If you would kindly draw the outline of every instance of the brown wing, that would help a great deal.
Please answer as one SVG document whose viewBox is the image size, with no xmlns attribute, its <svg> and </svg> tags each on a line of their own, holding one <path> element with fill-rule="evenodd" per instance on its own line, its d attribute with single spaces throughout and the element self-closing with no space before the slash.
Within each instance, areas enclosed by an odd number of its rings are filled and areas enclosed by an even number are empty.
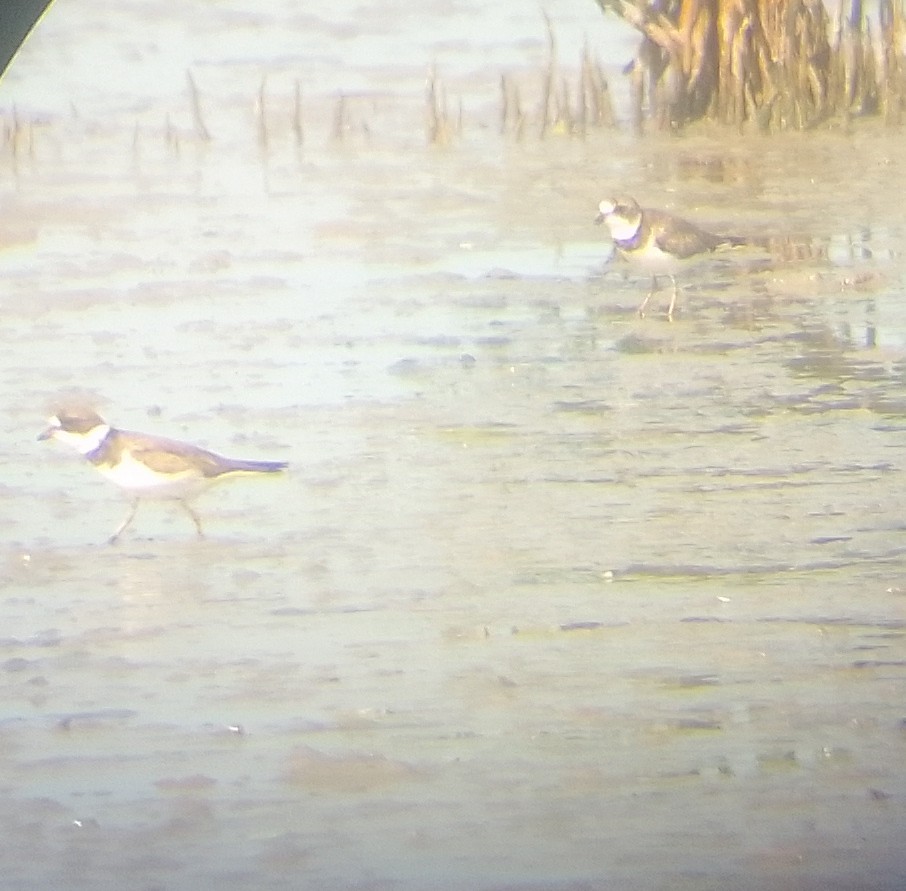
<svg viewBox="0 0 906 891">
<path fill-rule="evenodd" d="M 130 446 L 136 458 L 153 470 L 164 473 L 196 472 L 205 477 L 215 477 L 229 469 L 219 456 L 191 444 L 157 437 L 150 437 L 140 434 L 127 434 Z"/>
<path fill-rule="evenodd" d="M 655 211 L 649 211 L 649 221 L 658 247 L 680 258 L 685 258 L 696 254 L 715 250 L 725 239 L 704 230 L 682 218 Z"/>
</svg>

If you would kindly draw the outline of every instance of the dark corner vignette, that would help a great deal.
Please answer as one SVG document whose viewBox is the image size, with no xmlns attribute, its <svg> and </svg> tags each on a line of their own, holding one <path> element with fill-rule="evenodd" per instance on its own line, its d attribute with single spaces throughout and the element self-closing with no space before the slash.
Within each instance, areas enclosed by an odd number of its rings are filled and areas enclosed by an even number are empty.
<svg viewBox="0 0 906 891">
<path fill-rule="evenodd" d="M 19 48 L 45 11 L 51 4 L 52 0 L 8 0 L 0 4 L 0 78 L 4 74 Z"/>
</svg>

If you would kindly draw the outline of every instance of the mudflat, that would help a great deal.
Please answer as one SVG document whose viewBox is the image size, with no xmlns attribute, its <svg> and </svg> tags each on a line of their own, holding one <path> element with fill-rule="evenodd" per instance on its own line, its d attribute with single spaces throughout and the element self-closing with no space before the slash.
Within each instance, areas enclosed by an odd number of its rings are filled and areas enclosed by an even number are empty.
<svg viewBox="0 0 906 891">
<path fill-rule="evenodd" d="M 329 18 L 217 7 L 205 28 L 154 17 L 142 33 L 138 12 L 103 3 L 76 28 L 54 7 L 0 89 L 0 106 L 29 122 L 2 158 L 3 381 L 0 632 L 0 858 L 10 887 L 494 889 L 902 888 L 906 660 L 902 475 L 906 401 L 901 137 L 863 122 L 851 131 L 749 139 L 716 134 L 636 139 L 621 131 L 499 133 L 497 83 L 503 67 L 530 88 L 546 49 L 539 17 L 496 10 L 488 38 L 453 16 L 441 41 L 427 12 L 395 44 L 384 19 L 338 3 Z M 150 504 L 116 547 L 102 544 L 126 510 L 119 494 L 70 451 L 34 440 L 56 395 L 76 388 L 98 396 L 109 421 L 242 457 L 289 461 L 287 476 L 215 488 L 198 502 L 208 536 L 200 541 L 182 512 Z M 618 190 L 714 230 L 774 239 L 774 249 L 716 258 L 684 274 L 675 320 L 634 314 L 649 277 L 611 260 L 606 234 L 592 224 L 599 200 Z M 559 25 L 561 64 L 587 29 L 615 75 L 625 41 L 590 4 L 569 4 Z M 423 69 L 434 60 L 461 128 L 445 146 L 426 141 Z M 87 72 L 90 52 L 112 55 L 121 75 L 72 106 L 59 52 Z M 185 67 L 192 68 L 211 140 L 199 138 L 186 96 Z M 293 130 L 294 82 L 300 80 L 304 136 Z M 313 49 L 292 54 L 292 27 Z"/>
</svg>

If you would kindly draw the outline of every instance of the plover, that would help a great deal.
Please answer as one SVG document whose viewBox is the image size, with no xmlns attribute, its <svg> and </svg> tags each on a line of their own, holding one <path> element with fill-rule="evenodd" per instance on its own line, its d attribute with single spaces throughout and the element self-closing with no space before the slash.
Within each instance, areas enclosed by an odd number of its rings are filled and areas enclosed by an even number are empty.
<svg viewBox="0 0 906 891">
<path fill-rule="evenodd" d="M 188 502 L 214 483 L 232 476 L 248 474 L 270 474 L 282 471 L 289 465 L 281 461 L 258 461 L 230 459 L 185 442 L 113 428 L 91 409 L 68 409 L 50 417 L 47 429 L 37 436 L 39 440 L 55 439 L 67 444 L 83 455 L 103 475 L 115 483 L 131 496 L 132 503 L 129 513 L 109 538 L 110 543 L 114 543 L 134 519 L 140 503 L 143 499 L 172 500 L 178 502 L 191 518 L 199 536 L 203 536 L 201 520 Z"/>
<path fill-rule="evenodd" d="M 677 287 L 675 272 L 690 258 L 715 252 L 720 249 L 742 246 L 750 243 L 747 238 L 713 234 L 680 217 L 656 209 L 644 209 L 630 196 L 601 200 L 595 223 L 607 223 L 616 251 L 621 256 L 652 273 L 652 287 L 637 310 L 641 317 L 652 295 L 657 288 L 657 275 L 668 275 L 673 285 L 673 291 L 666 317 L 671 321 L 677 298 Z"/>
</svg>

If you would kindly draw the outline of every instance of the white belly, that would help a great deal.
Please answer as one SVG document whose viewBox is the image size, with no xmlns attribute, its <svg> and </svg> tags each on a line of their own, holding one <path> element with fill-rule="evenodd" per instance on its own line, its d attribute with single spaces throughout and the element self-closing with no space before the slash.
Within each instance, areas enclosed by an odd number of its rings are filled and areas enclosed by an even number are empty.
<svg viewBox="0 0 906 891">
<path fill-rule="evenodd" d="M 124 453 L 120 462 L 116 466 L 100 465 L 97 468 L 101 474 L 125 490 L 145 498 L 184 498 L 203 490 L 213 481 L 201 477 L 196 471 L 188 470 L 172 475 L 159 473 L 131 457 L 128 453 Z"/>
<path fill-rule="evenodd" d="M 679 258 L 662 250 L 655 243 L 650 243 L 643 249 L 630 252 L 619 251 L 622 257 L 631 263 L 653 275 L 672 275 L 690 267 L 700 264 L 708 256 L 704 254 L 694 254 L 685 258 Z"/>
</svg>

